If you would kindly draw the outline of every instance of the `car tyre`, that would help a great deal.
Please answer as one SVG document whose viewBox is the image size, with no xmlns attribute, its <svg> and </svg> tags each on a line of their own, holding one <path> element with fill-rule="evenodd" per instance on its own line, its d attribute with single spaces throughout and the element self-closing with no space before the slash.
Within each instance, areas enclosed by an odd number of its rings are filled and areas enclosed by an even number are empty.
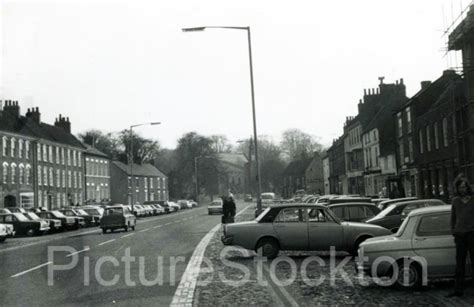
<svg viewBox="0 0 474 307">
<path fill-rule="evenodd" d="M 107 230 L 106 228 L 102 228 L 102 233 L 105 234 L 106 234 Z"/>
<path fill-rule="evenodd" d="M 413 263 L 405 264 L 401 260 L 398 264 L 398 274 L 396 282 L 396 286 L 401 289 L 417 289 L 421 287 L 422 283 L 422 272 L 420 267 L 417 263 Z M 407 283 L 404 282 L 407 281 Z"/>
<path fill-rule="evenodd" d="M 127 232 L 128 232 L 129 226 L 130 225 L 125 225 L 124 227 L 124 231 Z"/>
<path fill-rule="evenodd" d="M 34 229 L 30 228 L 26 230 L 26 235 L 29 236 L 34 236 L 36 232 L 35 231 Z"/>
<path fill-rule="evenodd" d="M 263 257 L 266 257 L 270 259 L 275 258 L 278 256 L 279 250 L 280 249 L 277 240 L 276 240 L 272 238 L 263 238 L 265 239 L 261 239 L 257 245 L 256 252 L 257 250 L 257 254 L 261 248 L 261 253 Z"/>
<path fill-rule="evenodd" d="M 372 237 L 368 236 L 365 236 L 367 237 L 362 237 L 357 239 L 354 245 L 353 250 L 350 251 L 351 256 L 357 256 L 359 247 L 364 241 Z"/>
<path fill-rule="evenodd" d="M 136 225 L 132 225 L 134 226 L 131 226 L 132 231 L 136 231 L 135 230 Z"/>
<path fill-rule="evenodd" d="M 6 240 L 6 236 L 2 236 L 1 238 L 0 236 L 0 243 L 5 241 Z"/>
</svg>

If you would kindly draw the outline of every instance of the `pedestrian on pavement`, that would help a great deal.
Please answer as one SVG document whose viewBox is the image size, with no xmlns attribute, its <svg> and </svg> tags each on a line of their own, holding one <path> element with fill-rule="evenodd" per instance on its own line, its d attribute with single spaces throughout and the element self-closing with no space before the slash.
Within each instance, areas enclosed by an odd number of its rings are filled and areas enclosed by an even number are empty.
<svg viewBox="0 0 474 307">
<path fill-rule="evenodd" d="M 456 177 L 454 184 L 454 191 L 455 197 L 452 202 L 451 217 L 451 227 L 454 238 L 456 249 L 455 290 L 446 297 L 462 296 L 464 289 L 464 279 L 467 254 L 469 252 L 472 267 L 474 272 L 474 199 L 471 186 L 467 178 L 462 173 Z"/>
<path fill-rule="evenodd" d="M 222 223 L 233 223 L 236 212 L 236 206 L 233 198 L 233 194 L 229 192 L 228 196 L 222 198 L 223 200 L 223 212 Z"/>
</svg>

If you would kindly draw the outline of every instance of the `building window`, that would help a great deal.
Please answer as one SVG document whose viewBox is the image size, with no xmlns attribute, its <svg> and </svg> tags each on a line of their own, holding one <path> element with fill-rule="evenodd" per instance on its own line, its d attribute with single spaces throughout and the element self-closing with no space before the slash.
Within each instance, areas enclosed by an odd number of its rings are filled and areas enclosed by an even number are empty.
<svg viewBox="0 0 474 307">
<path fill-rule="evenodd" d="M 153 189 L 153 182 L 154 182 L 153 178 L 149 178 L 150 185 L 150 189 Z"/>
<path fill-rule="evenodd" d="M 434 137 L 435 149 L 439 149 L 439 141 L 438 126 L 438 122 L 435 122 L 434 125 Z"/>
<path fill-rule="evenodd" d="M 48 147 L 49 151 L 49 161 L 50 163 L 54 163 L 53 156 L 53 146 L 50 146 Z"/>
<path fill-rule="evenodd" d="M 19 140 L 18 145 L 18 156 L 19 158 L 23 158 L 23 150 L 24 146 L 23 145 L 24 141 L 23 140 Z"/>
<path fill-rule="evenodd" d="M 73 149 L 72 154 L 73 166 L 77 166 L 76 153 L 75 149 L 74 151 Z"/>
<path fill-rule="evenodd" d="M 55 160 L 56 164 L 58 164 L 59 166 L 60 162 L 60 148 L 58 147 L 56 147 L 55 150 L 56 159 Z"/>
<path fill-rule="evenodd" d="M 43 185 L 46 186 L 48 185 L 48 169 L 45 165 L 43 168 Z"/>
<path fill-rule="evenodd" d="M 446 147 L 448 146 L 448 122 L 447 118 L 443 118 L 442 124 L 443 136 L 443 146 Z"/>
<path fill-rule="evenodd" d="M 24 184 L 24 166 L 25 165 L 21 164 L 19 166 L 19 174 L 18 181 L 20 185 Z"/>
<path fill-rule="evenodd" d="M 400 113 L 397 114 L 398 131 L 398 135 L 400 138 L 403 134 L 402 118 L 402 114 Z"/>
<path fill-rule="evenodd" d="M 77 179 L 76 176 L 76 171 L 72 172 L 72 186 L 73 188 L 77 188 L 77 184 L 76 179 Z"/>
<path fill-rule="evenodd" d="M 16 142 L 15 138 L 11 138 L 11 144 L 10 148 L 11 152 L 11 157 L 15 157 L 15 146 Z"/>
<path fill-rule="evenodd" d="M 11 165 L 11 183 L 14 184 L 15 184 L 16 172 L 16 165 L 17 164 L 13 163 Z"/>
<path fill-rule="evenodd" d="M 72 188 L 72 177 L 70 169 L 67 174 L 68 178 L 67 177 L 68 184 L 68 188 Z"/>
<path fill-rule="evenodd" d="M 375 147 L 375 166 L 378 167 L 379 165 L 379 156 L 378 147 Z"/>
<path fill-rule="evenodd" d="M 412 132 L 412 128 L 411 113 L 411 109 L 409 106 L 406 110 L 407 126 L 407 132 L 410 133 Z"/>
<path fill-rule="evenodd" d="M 66 172 L 64 169 L 62 172 L 62 187 L 65 188 L 66 186 Z"/>
<path fill-rule="evenodd" d="M 405 164 L 404 163 L 404 147 L 402 142 L 400 142 L 399 147 L 400 164 L 401 165 Z"/>
<path fill-rule="evenodd" d="M 50 186 L 54 186 L 53 168 L 50 167 L 49 170 L 49 184 Z"/>
<path fill-rule="evenodd" d="M 65 165 L 65 155 L 64 148 L 61 148 L 61 164 L 64 165 Z"/>
<path fill-rule="evenodd" d="M 29 141 L 25 141 L 25 151 L 26 149 L 25 157 L 26 159 L 30 159 L 30 143 Z"/>
<path fill-rule="evenodd" d="M 43 191 L 39 190 L 38 193 L 38 206 L 40 207 L 44 206 L 42 204 L 43 197 L 42 194 L 43 196 Z"/>
<path fill-rule="evenodd" d="M 7 137 L 3 136 L 2 139 L 2 155 L 5 157 L 7 154 Z"/>
<path fill-rule="evenodd" d="M 419 131 L 419 146 L 420 146 L 419 148 L 420 154 L 423 154 L 424 150 L 423 135 L 423 131 L 421 128 Z"/>
<path fill-rule="evenodd" d="M 131 177 L 128 177 L 128 188 L 131 189 L 131 184 L 132 182 Z"/>
<path fill-rule="evenodd" d="M 38 186 L 39 184 L 41 187 L 42 183 L 42 168 L 39 164 L 37 168 Z"/>
<path fill-rule="evenodd" d="M 77 153 L 78 165 L 80 167 L 82 167 L 82 156 L 81 152 L 79 152 Z"/>
<path fill-rule="evenodd" d="M 67 149 L 67 165 L 70 166 L 71 164 L 71 150 L 69 149 Z"/>
<path fill-rule="evenodd" d="M 413 162 L 414 158 L 413 157 L 413 142 L 411 136 L 409 139 L 408 137 L 408 142 L 409 156 L 410 162 Z"/>
<path fill-rule="evenodd" d="M 148 187 L 148 179 L 146 176 L 144 179 L 144 188 L 147 189 Z"/>
<path fill-rule="evenodd" d="M 78 172 L 78 187 L 81 188 L 82 188 L 82 173 L 80 172 Z"/>
<path fill-rule="evenodd" d="M 31 181 L 31 167 L 28 163 L 26 166 L 25 179 L 25 181 L 26 185 L 30 185 Z"/>
<path fill-rule="evenodd" d="M 135 187 L 137 189 L 139 189 L 139 177 L 135 177 L 135 182 L 136 180 Z"/>
<path fill-rule="evenodd" d="M 46 162 L 48 161 L 47 150 L 47 145 L 43 144 L 42 146 L 43 154 L 43 161 Z"/>
<path fill-rule="evenodd" d="M 61 179 L 60 177 L 61 173 L 59 169 L 57 169 L 56 172 L 56 185 L 57 187 L 61 187 Z"/>
<path fill-rule="evenodd" d="M 3 177 L 3 184 L 7 184 L 8 182 L 8 163 L 4 162 L 3 165 L 3 169 L 2 173 Z"/>
<path fill-rule="evenodd" d="M 426 135 L 427 151 L 430 152 L 431 150 L 431 146 L 430 131 L 429 126 L 430 125 L 426 126 Z"/>
<path fill-rule="evenodd" d="M 37 144 L 37 157 L 38 161 L 42 161 L 41 145 L 42 144 Z"/>
</svg>

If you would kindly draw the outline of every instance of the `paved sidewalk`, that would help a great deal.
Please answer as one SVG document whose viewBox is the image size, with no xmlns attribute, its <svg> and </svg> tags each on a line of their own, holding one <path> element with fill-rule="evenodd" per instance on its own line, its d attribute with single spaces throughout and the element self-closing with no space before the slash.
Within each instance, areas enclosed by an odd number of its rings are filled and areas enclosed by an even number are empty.
<svg viewBox="0 0 474 307">
<path fill-rule="evenodd" d="M 211 240 L 204 255 L 207 260 L 203 261 L 194 298 L 194 306 L 250 305 L 255 306 L 286 306 L 343 305 L 376 306 L 384 305 L 395 306 L 474 306 L 474 285 L 472 281 L 464 297 L 448 299 L 444 296 L 453 289 L 453 280 L 431 282 L 428 287 L 418 291 L 410 290 L 400 290 L 393 288 L 386 288 L 373 284 L 367 279 L 361 279 L 357 276 L 353 260 L 348 261 L 343 253 L 336 258 L 335 266 L 343 261 L 347 262 L 343 267 L 350 282 L 345 281 L 339 273 L 332 280 L 329 273 L 330 265 L 330 258 L 323 253 L 305 252 L 280 253 L 280 256 L 289 256 L 296 264 L 296 274 L 294 282 L 286 286 L 277 285 L 270 274 L 270 262 L 257 265 L 255 253 L 245 250 L 233 249 L 229 250 L 219 241 L 222 234 L 221 228 Z M 306 271 L 310 281 L 315 281 L 320 278 L 324 278 L 323 282 L 317 286 L 307 284 L 303 278 L 300 268 L 304 260 L 311 256 L 317 255 L 328 264 L 323 267 L 314 262 L 309 264 Z M 284 281 L 289 278 L 295 270 L 287 263 L 281 262 L 274 269 L 277 280 Z M 252 205 L 242 214 L 235 221 L 253 220 L 254 211 Z M 223 264 L 229 261 L 232 266 Z M 369 282 L 368 286 L 360 282 Z M 246 267 L 249 275 L 245 276 Z M 225 278 L 232 282 L 224 282 Z"/>
</svg>

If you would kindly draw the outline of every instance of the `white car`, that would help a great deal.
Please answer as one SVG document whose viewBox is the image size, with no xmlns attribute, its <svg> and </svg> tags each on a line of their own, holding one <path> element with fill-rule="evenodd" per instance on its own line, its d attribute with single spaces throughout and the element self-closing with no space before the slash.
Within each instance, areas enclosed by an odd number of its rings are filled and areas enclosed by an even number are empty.
<svg viewBox="0 0 474 307">
<path fill-rule="evenodd" d="M 180 208 L 183 209 L 188 209 L 192 208 L 192 204 L 187 200 L 178 200 L 178 205 L 180 205 Z"/>
<path fill-rule="evenodd" d="M 218 214 L 222 214 L 223 212 L 223 204 L 222 200 L 213 200 L 208 206 L 208 215 L 211 215 L 216 213 Z"/>
<path fill-rule="evenodd" d="M 145 208 L 143 208 L 140 204 L 139 206 L 138 204 L 133 206 L 133 212 L 134 210 L 133 214 L 138 217 L 146 216 L 147 214 Z"/>
<path fill-rule="evenodd" d="M 422 285 L 423 276 L 426 272 L 427 279 L 453 277 L 455 272 L 456 260 L 455 244 L 450 225 L 451 211 L 451 205 L 443 205 L 422 208 L 414 210 L 409 213 L 396 234 L 380 237 L 371 238 L 360 244 L 358 252 L 359 256 L 357 266 L 358 270 L 370 276 L 393 278 L 394 282 L 401 287 L 414 287 Z M 466 272 L 470 271 L 469 264 L 466 268 Z"/>
<path fill-rule="evenodd" d="M 8 236 L 7 227 L 5 224 L 0 224 L 0 242 L 4 242 Z"/>
<path fill-rule="evenodd" d="M 176 204 L 178 203 L 168 201 L 169 209 L 170 207 L 170 212 L 175 212 L 180 210 L 181 209 L 180 205 Z"/>
<path fill-rule="evenodd" d="M 10 224 L 0 224 L 1 225 L 5 226 L 7 230 L 7 235 L 8 237 L 12 237 L 15 236 L 16 233 L 14 229 L 14 226 Z"/>
</svg>

